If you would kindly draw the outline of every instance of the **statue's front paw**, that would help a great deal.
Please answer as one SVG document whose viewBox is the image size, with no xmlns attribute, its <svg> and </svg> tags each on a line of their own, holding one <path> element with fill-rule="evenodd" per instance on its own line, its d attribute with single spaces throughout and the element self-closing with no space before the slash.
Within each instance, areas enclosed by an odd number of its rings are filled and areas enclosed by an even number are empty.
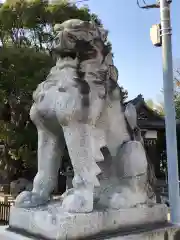
<svg viewBox="0 0 180 240">
<path fill-rule="evenodd" d="M 115 209 L 118 210 L 123 208 L 127 208 L 125 207 L 129 208 L 129 204 L 127 200 L 124 196 L 121 195 L 123 194 L 118 193 L 114 193 L 111 198 L 109 202 L 109 206 L 111 209 Z"/>
<path fill-rule="evenodd" d="M 128 189 L 123 189 L 125 190 L 120 193 L 115 193 L 112 195 L 109 203 L 109 207 L 113 209 L 131 208 L 136 206 L 139 205 L 145 204 L 147 201 L 147 194 L 144 192 L 139 191 L 135 192 L 134 192 Z"/>
<path fill-rule="evenodd" d="M 65 197 L 62 203 L 62 206 L 65 211 L 73 213 L 85 213 L 92 212 L 93 210 L 93 194 L 92 192 L 84 191 L 80 192 L 78 191 L 74 191 L 74 193 L 69 195 Z"/>
<path fill-rule="evenodd" d="M 38 207 L 38 206 L 46 204 L 48 201 L 48 199 L 46 199 L 42 198 L 39 194 L 32 192 L 25 191 L 21 193 L 20 193 L 17 197 L 15 201 L 15 206 L 21 208 L 29 208 Z"/>
</svg>

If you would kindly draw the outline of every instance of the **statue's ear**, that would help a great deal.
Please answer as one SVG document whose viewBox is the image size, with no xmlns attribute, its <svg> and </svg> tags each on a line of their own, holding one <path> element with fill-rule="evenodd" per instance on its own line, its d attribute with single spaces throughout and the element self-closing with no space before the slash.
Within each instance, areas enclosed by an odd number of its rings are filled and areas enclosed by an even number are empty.
<svg viewBox="0 0 180 240">
<path fill-rule="evenodd" d="M 109 67 L 109 71 L 110 79 L 111 79 L 115 82 L 117 83 L 118 79 L 118 72 L 117 68 L 113 65 L 110 65 Z"/>
<path fill-rule="evenodd" d="M 83 26 L 85 28 L 90 29 L 94 28 L 94 23 L 87 21 L 83 21 L 83 22 L 79 24 L 79 26 Z"/>
<path fill-rule="evenodd" d="M 63 30 L 63 28 L 62 24 L 55 24 L 53 29 L 55 32 L 59 32 Z"/>
<path fill-rule="evenodd" d="M 104 43 L 107 39 L 108 33 L 108 31 L 104 29 L 99 27 L 98 29 L 99 29 L 101 39 Z"/>
<path fill-rule="evenodd" d="M 105 60 L 106 64 L 111 66 L 114 65 L 113 58 L 113 54 L 111 52 L 107 52 L 109 53 L 107 54 Z"/>
<path fill-rule="evenodd" d="M 97 24 L 92 20 L 91 19 L 90 23 L 92 27 L 93 28 L 97 30 L 97 34 L 99 38 L 100 36 L 101 41 L 104 42 L 107 40 L 108 32 L 109 31 L 101 27 L 97 26 Z"/>
<path fill-rule="evenodd" d="M 125 116 L 127 120 L 129 125 L 130 125 L 131 129 L 134 130 L 137 126 L 137 114 L 135 106 L 131 103 L 128 103 L 125 110 Z"/>
</svg>

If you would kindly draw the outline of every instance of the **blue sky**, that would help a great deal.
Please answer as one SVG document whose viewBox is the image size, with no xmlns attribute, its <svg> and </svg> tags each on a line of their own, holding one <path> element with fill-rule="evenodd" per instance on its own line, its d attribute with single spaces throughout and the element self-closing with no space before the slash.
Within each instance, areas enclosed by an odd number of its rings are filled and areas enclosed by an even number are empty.
<svg viewBox="0 0 180 240">
<path fill-rule="evenodd" d="M 109 31 L 109 38 L 112 43 L 115 63 L 119 71 L 119 83 L 127 89 L 129 93 L 129 98 L 136 97 L 139 93 L 143 94 L 144 98 L 147 99 L 151 98 L 158 102 L 162 97 L 160 93 L 162 87 L 162 61 L 161 48 L 157 48 L 152 45 L 150 38 L 150 28 L 152 25 L 160 22 L 159 9 L 145 10 L 139 9 L 136 4 L 136 0 L 90 0 L 87 2 L 92 12 L 96 13 L 102 21 L 104 25 Z M 171 14 L 172 18 L 173 36 L 172 43 L 173 41 L 173 51 L 174 65 L 177 65 L 177 63 L 180 58 L 180 0 L 174 0 L 171 7 L 172 9 Z M 150 3 L 154 3 L 156 0 L 145 0 Z"/>
<path fill-rule="evenodd" d="M 140 92 L 144 97 L 146 99 L 152 99 L 157 102 L 162 101 L 162 96 L 161 92 L 163 80 L 162 77 L 162 61 L 161 48 L 157 48 L 152 45 L 150 38 L 150 28 L 152 25 L 160 22 L 160 18 L 159 9 L 145 10 L 139 9 L 136 4 L 136 0 L 90 0 L 85 2 L 89 7 L 91 11 L 97 14 L 104 24 L 105 28 L 109 30 L 109 39 L 112 44 L 114 56 L 114 61 L 119 71 L 119 84 L 129 91 L 129 99 L 136 97 Z M 173 32 L 172 40 L 173 48 L 173 52 L 174 66 L 177 66 L 178 62 L 180 67 L 180 0 L 173 0 L 171 7 L 171 13 Z M 149 3 L 153 3 L 157 0 L 145 0 Z M 75 3 L 75 0 L 71 1 Z"/>
</svg>

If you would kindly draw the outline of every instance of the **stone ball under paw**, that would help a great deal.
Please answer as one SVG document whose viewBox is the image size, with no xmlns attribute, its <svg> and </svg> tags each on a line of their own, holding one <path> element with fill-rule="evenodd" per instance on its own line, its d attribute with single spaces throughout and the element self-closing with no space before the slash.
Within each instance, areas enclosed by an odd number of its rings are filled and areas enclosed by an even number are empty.
<svg viewBox="0 0 180 240">
<path fill-rule="evenodd" d="M 87 213 L 92 212 L 93 208 L 93 196 L 92 198 L 91 194 L 86 196 L 82 194 L 78 193 L 80 192 L 75 192 L 75 193 L 64 198 L 62 205 L 63 209 L 64 209 L 69 212 L 74 213 Z"/>
<path fill-rule="evenodd" d="M 113 209 L 119 210 L 119 209 L 127 207 L 127 199 L 122 196 L 123 195 L 119 193 L 115 193 L 111 198 L 109 203 L 109 207 Z"/>
<path fill-rule="evenodd" d="M 21 193 L 20 193 L 16 199 L 15 202 L 15 206 L 17 207 L 24 208 L 28 208 L 37 207 L 37 206 L 45 204 L 47 201 L 48 200 L 41 197 L 41 196 L 36 193 L 25 191 Z"/>
</svg>

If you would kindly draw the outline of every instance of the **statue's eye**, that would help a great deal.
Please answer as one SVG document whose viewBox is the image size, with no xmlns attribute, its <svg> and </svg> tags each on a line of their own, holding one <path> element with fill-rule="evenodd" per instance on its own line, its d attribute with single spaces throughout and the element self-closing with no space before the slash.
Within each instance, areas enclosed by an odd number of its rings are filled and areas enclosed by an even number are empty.
<svg viewBox="0 0 180 240">
<path fill-rule="evenodd" d="M 54 41 L 57 46 L 60 42 L 60 39 L 59 38 L 55 38 Z"/>
<path fill-rule="evenodd" d="M 68 38 L 69 40 L 74 42 L 77 41 L 77 37 L 71 34 L 68 34 Z"/>
<path fill-rule="evenodd" d="M 97 51 L 95 49 L 91 49 L 93 50 L 88 51 L 88 54 L 90 58 L 95 58 L 97 55 Z"/>
</svg>

